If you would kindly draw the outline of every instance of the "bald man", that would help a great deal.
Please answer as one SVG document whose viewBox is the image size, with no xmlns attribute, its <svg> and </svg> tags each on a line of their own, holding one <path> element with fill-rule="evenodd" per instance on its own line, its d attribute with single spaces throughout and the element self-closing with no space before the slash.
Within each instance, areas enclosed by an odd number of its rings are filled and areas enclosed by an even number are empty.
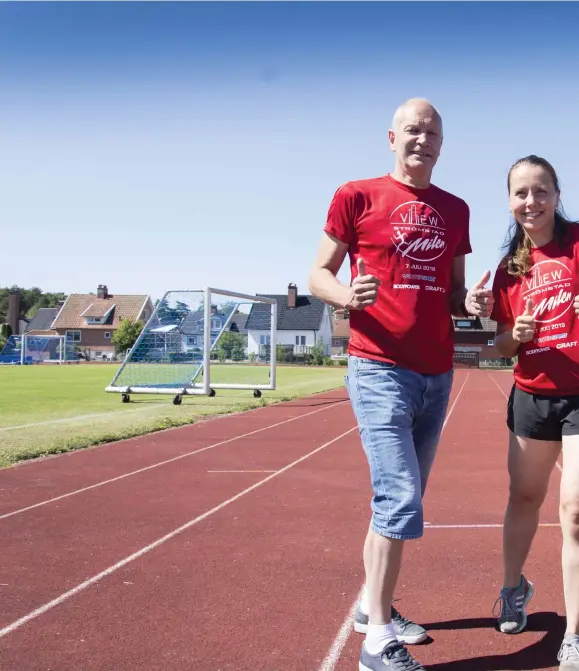
<svg viewBox="0 0 579 671">
<path fill-rule="evenodd" d="M 423 669 L 404 645 L 418 643 L 428 636 L 424 628 L 405 617 L 391 605 L 400 567 L 404 541 L 423 536 L 422 501 L 441 433 L 453 378 L 453 324 L 451 316 L 489 316 L 493 301 L 492 292 L 484 286 L 491 276 L 489 272 L 468 292 L 465 286 L 465 256 L 471 252 L 469 233 L 469 208 L 464 200 L 430 183 L 441 149 L 444 134 L 441 116 L 429 101 L 417 98 L 406 101 L 396 110 L 388 137 L 395 159 L 394 171 L 384 176 L 345 183 L 334 194 L 309 282 L 312 293 L 334 307 L 349 310 L 351 331 L 346 384 L 367 459 L 373 492 L 371 521 L 364 548 L 365 589 L 355 617 L 355 630 L 366 634 L 361 651 L 359 671 L 408 670 Z M 348 254 L 352 282 L 345 287 L 336 276 Z"/>
</svg>

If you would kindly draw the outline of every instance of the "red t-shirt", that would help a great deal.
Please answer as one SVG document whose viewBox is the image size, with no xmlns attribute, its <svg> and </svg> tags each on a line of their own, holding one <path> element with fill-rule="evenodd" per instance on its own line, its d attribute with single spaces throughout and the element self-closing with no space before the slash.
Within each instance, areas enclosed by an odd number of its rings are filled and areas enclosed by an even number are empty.
<svg viewBox="0 0 579 671">
<path fill-rule="evenodd" d="M 352 279 L 357 275 L 356 260 L 361 256 L 369 273 L 381 279 L 376 303 L 365 310 L 350 310 L 350 330 L 349 353 L 361 357 L 391 362 L 424 374 L 437 374 L 451 370 L 454 347 L 454 330 L 450 312 L 451 272 L 454 257 L 470 253 L 469 226 L 469 208 L 463 200 L 433 185 L 425 189 L 415 189 L 399 182 L 388 175 L 378 178 L 349 182 L 338 188 L 331 203 L 324 231 L 348 245 Z"/>
<path fill-rule="evenodd" d="M 533 248 L 531 255 L 533 265 L 530 271 L 522 278 L 511 277 L 501 265 L 497 270 L 493 285 L 495 303 L 491 318 L 498 322 L 513 325 L 517 316 L 523 314 L 527 299 L 532 299 L 536 327 L 533 340 L 520 346 L 514 376 L 516 386 L 529 393 L 545 395 L 579 395 L 579 324 L 573 308 L 574 298 L 579 292 L 578 282 L 579 226 L 571 225 L 569 229 L 568 241 L 562 249 L 554 240 L 539 248 Z"/>
</svg>

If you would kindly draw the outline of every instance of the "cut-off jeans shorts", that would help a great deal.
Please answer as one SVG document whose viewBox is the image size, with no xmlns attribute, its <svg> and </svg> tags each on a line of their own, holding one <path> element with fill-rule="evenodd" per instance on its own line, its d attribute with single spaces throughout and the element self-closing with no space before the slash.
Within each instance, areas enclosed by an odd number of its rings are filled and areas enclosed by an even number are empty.
<svg viewBox="0 0 579 671">
<path fill-rule="evenodd" d="M 424 525 L 422 501 L 438 445 L 448 405 L 453 378 L 453 371 L 427 376 L 390 363 L 349 356 L 346 384 L 359 429 L 363 448 L 368 460 L 373 494 L 371 528 L 376 534 L 394 539 L 407 540 L 419 538 L 423 535 Z"/>
</svg>

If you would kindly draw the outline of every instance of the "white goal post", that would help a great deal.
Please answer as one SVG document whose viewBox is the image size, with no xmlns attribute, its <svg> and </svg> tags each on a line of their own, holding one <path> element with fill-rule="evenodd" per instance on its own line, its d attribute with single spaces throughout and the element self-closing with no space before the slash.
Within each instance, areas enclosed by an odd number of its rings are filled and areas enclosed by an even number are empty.
<svg viewBox="0 0 579 671">
<path fill-rule="evenodd" d="M 10 336 L 0 351 L 0 364 L 24 365 L 39 364 L 60 364 L 74 362 L 78 363 L 79 357 L 75 350 L 74 344 L 63 335 L 38 335 L 26 333 L 22 335 Z"/>
<path fill-rule="evenodd" d="M 256 397 L 261 396 L 261 391 L 276 389 L 276 345 L 277 301 L 274 297 L 252 295 L 210 287 L 200 290 L 168 290 L 157 304 L 151 316 L 106 390 L 122 394 L 124 403 L 128 401 L 130 394 L 161 394 L 174 395 L 174 404 L 180 404 L 182 396 L 191 395 L 214 396 L 218 389 L 238 389 L 253 390 Z M 256 342 L 256 332 L 263 342 Z"/>
</svg>

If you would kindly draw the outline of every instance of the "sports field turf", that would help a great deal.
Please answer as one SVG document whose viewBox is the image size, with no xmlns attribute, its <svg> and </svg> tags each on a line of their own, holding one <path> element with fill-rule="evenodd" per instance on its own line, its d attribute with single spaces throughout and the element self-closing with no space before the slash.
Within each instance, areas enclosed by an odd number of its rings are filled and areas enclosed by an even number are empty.
<svg viewBox="0 0 579 671">
<path fill-rule="evenodd" d="M 277 367 L 277 390 L 265 391 L 261 399 L 255 399 L 251 390 L 219 390 L 214 398 L 202 396 L 185 397 L 181 406 L 173 406 L 171 396 L 132 395 L 130 404 L 121 403 L 120 395 L 105 392 L 119 365 L 96 365 L 36 366 L 0 366 L 0 467 L 5 467 L 18 461 L 39 456 L 58 453 L 193 422 L 204 415 L 229 413 L 343 386 L 345 371 L 343 366 L 321 367 Z"/>
</svg>

